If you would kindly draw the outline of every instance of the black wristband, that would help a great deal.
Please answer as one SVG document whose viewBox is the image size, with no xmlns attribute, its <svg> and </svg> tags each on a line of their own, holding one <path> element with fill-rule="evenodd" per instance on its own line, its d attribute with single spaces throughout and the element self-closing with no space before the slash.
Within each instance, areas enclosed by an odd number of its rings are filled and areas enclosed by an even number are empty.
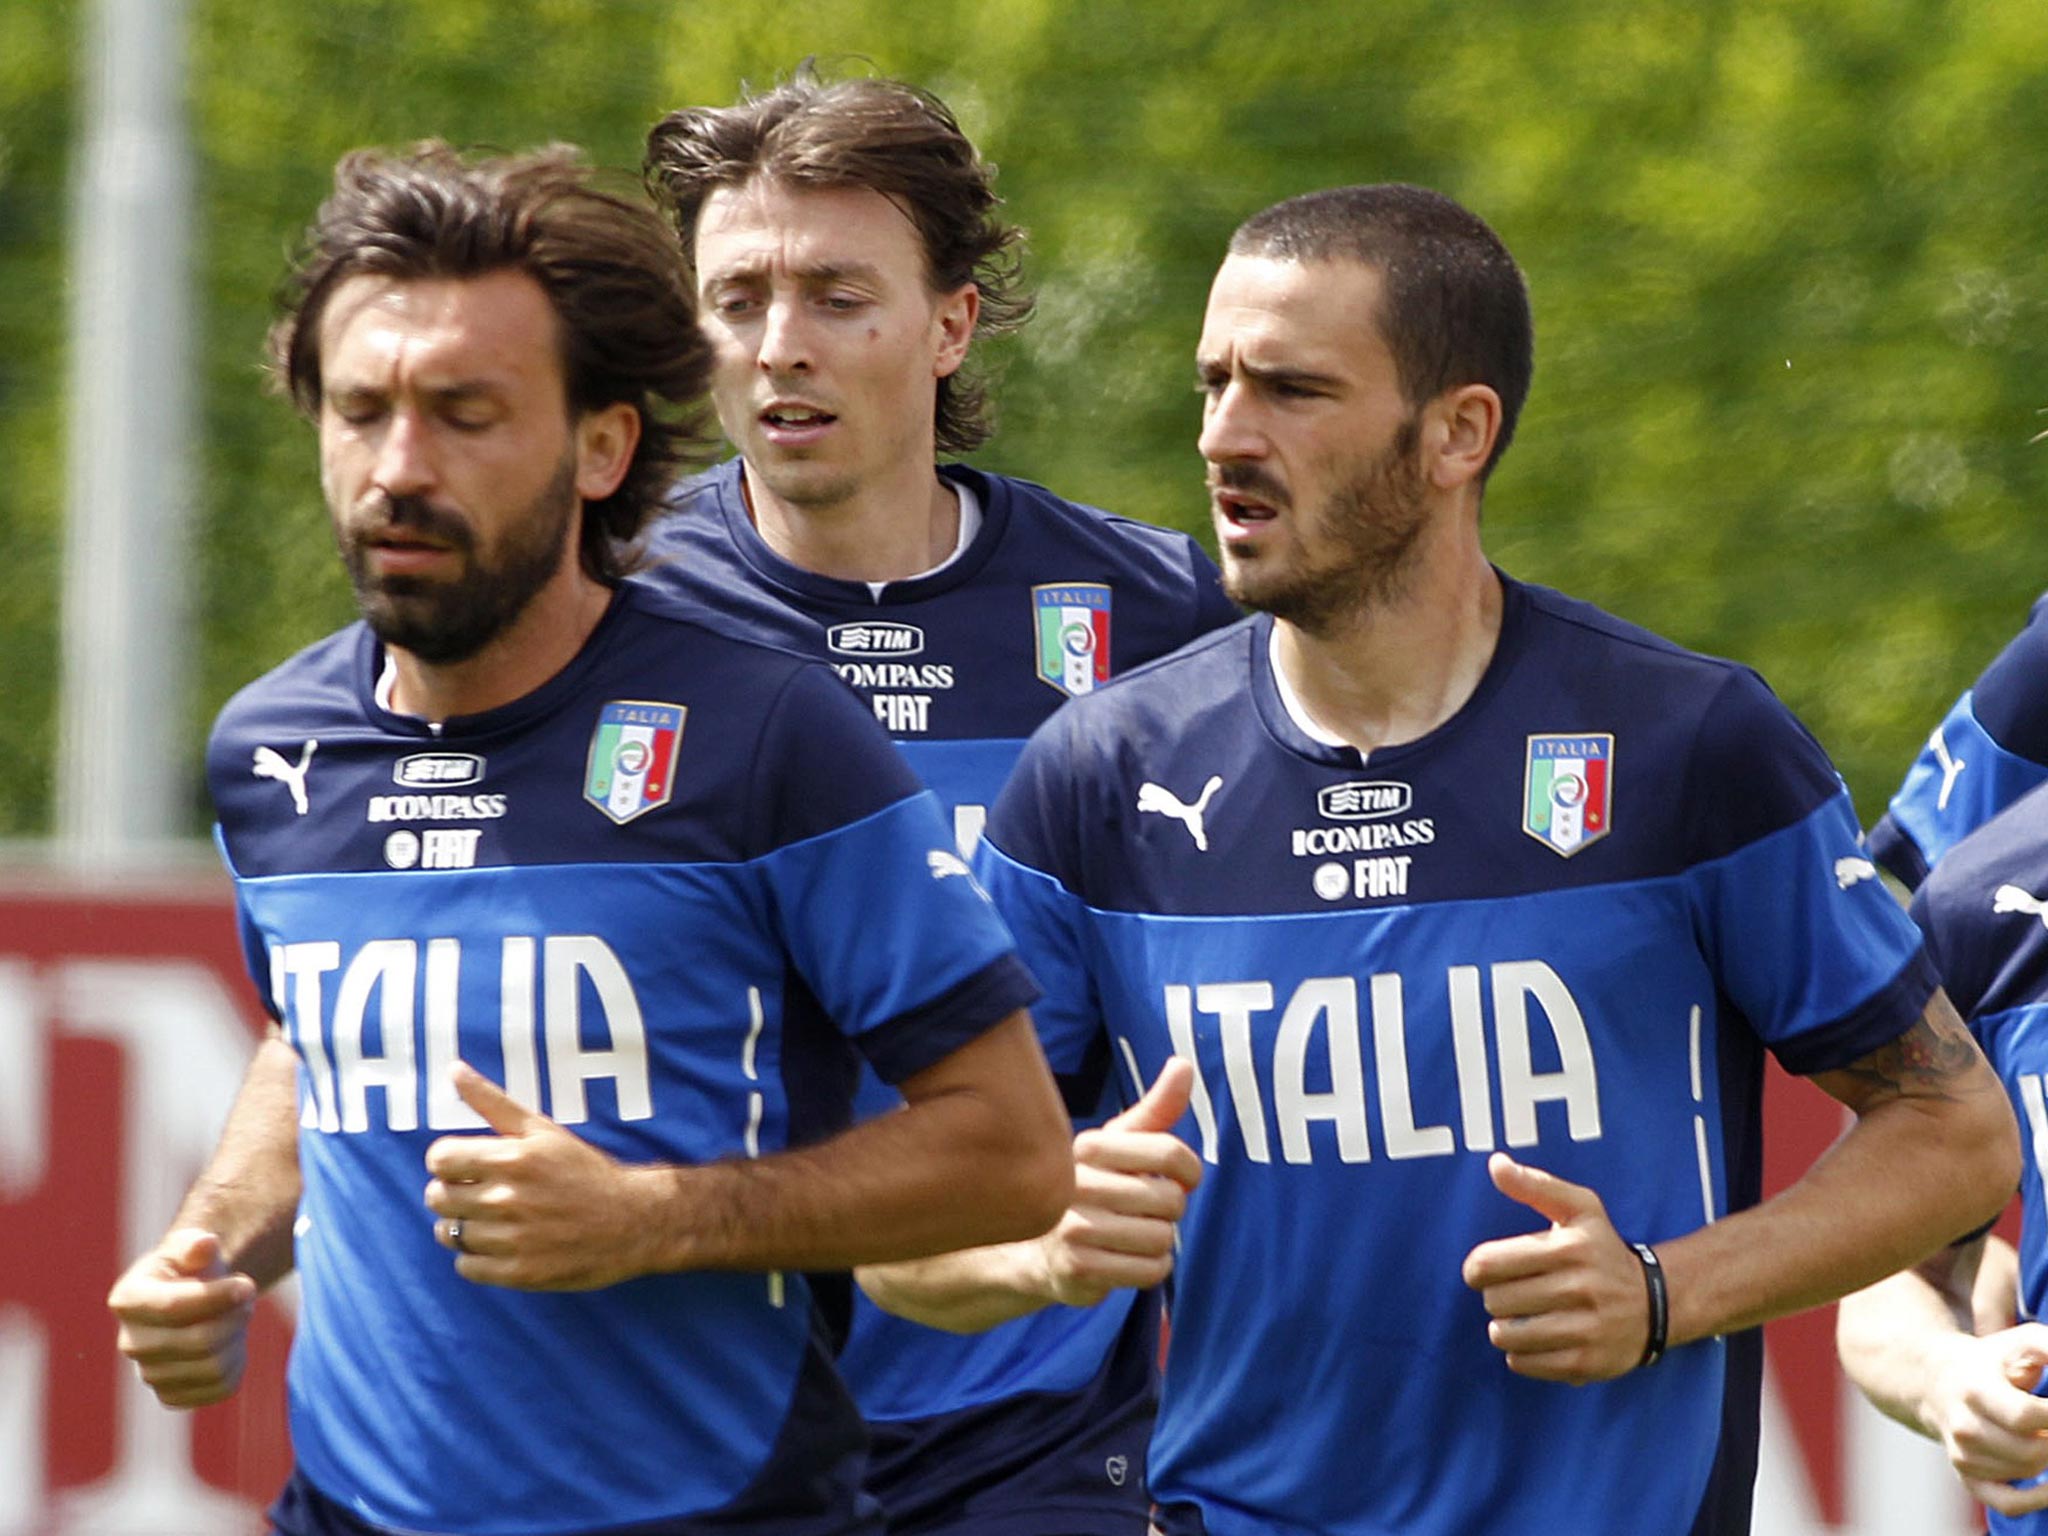
<svg viewBox="0 0 2048 1536">
<path fill-rule="evenodd" d="M 1651 1246 L 1641 1242 L 1630 1242 L 1630 1246 L 1641 1264 L 1647 1293 L 1649 1330 L 1643 1354 L 1637 1363 L 1637 1368 L 1654 1365 L 1664 1354 L 1667 1346 L 1669 1315 L 1667 1282 L 1661 1262 Z"/>
</svg>

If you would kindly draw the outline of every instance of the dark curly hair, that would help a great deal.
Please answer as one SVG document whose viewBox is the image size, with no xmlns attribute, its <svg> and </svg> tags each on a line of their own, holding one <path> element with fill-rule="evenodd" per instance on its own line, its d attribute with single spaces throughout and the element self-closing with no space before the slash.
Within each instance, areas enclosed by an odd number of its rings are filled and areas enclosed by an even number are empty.
<svg viewBox="0 0 2048 1536">
<path fill-rule="evenodd" d="M 738 188 L 758 177 L 801 188 L 874 190 L 902 206 L 919 232 L 932 290 L 948 293 L 971 281 L 981 294 L 977 337 L 1013 332 L 1029 317 L 1034 303 L 1023 287 L 1019 263 L 1024 232 L 999 218 L 993 166 L 982 160 L 946 105 L 928 92 L 891 78 L 856 78 L 827 84 L 808 60 L 788 80 L 762 95 L 747 94 L 734 107 L 679 109 L 650 129 L 644 170 L 649 189 L 670 215 L 694 279 L 695 227 L 705 200 L 719 188 Z M 964 454 L 986 441 L 992 432 L 987 385 L 963 369 L 939 381 L 935 413 L 935 444 L 943 453 Z"/>
<path fill-rule="evenodd" d="M 543 288 L 556 315 L 568 406 L 577 415 L 625 402 L 639 413 L 642 431 L 627 473 L 611 495 L 585 504 L 578 558 L 589 576 L 611 585 L 633 567 L 638 537 L 680 472 L 706 458 L 713 442 L 706 400 L 710 353 L 696 322 L 691 287 L 669 230 L 629 184 L 618 193 L 603 190 L 576 148 L 558 144 L 520 155 L 469 159 L 443 141 L 429 140 L 404 151 L 358 150 L 345 155 L 282 290 L 267 346 L 274 380 L 306 416 L 317 419 L 321 403 L 321 326 L 326 305 L 341 283 L 363 273 L 401 280 L 481 277 L 504 269 L 524 272 Z"/>
</svg>

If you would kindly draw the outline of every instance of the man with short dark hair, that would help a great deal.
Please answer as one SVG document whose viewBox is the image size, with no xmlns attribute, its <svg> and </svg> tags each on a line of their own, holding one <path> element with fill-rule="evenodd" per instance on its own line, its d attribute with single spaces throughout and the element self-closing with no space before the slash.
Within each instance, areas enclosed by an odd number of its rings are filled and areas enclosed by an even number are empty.
<svg viewBox="0 0 2048 1536">
<path fill-rule="evenodd" d="M 1034 484 L 935 460 L 976 448 L 990 433 L 985 390 L 967 374 L 972 341 L 1015 328 L 1031 309 L 1015 268 L 1021 232 L 1002 218 L 991 171 L 941 101 L 905 83 L 877 78 L 824 82 L 810 71 L 732 106 L 674 112 L 649 134 L 647 176 L 673 217 L 712 349 L 712 397 L 739 458 L 682 489 L 677 516 L 657 530 L 647 579 L 716 615 L 716 623 L 832 661 L 947 806 L 963 858 L 1026 736 L 1060 704 L 1237 616 L 1207 559 L 1188 537 L 1071 503 Z M 1099 1307 L 1058 1309 L 979 1338 L 955 1338 L 883 1315 L 858 1297 L 841 1363 L 874 1435 L 869 1483 L 898 1536 L 1141 1536 L 1147 1522 L 1143 1459 L 1155 1400 L 1156 1298 L 1121 1291 Z M 1091 1127 L 1117 1108 L 1099 1075 L 1068 1107 Z M 863 1076 L 861 1111 L 884 1115 L 898 1100 L 884 1082 Z M 1085 1161 L 1124 1134 L 1115 1126 L 1091 1129 L 1078 1146 Z M 1104 1290 L 1075 1286 L 1066 1299 L 1094 1301 Z"/>
<path fill-rule="evenodd" d="M 1483 488 L 1513 430 L 1531 374 L 1531 322 L 1520 270 L 1490 228 L 1446 197 L 1410 186 L 1320 192 L 1275 205 L 1240 228 L 1213 284 L 1197 357 L 1211 498 L 1227 591 L 1262 613 L 1064 711 L 1033 737 L 992 813 L 976 866 L 1048 993 L 1034 1013 L 1057 1072 L 1095 1059 L 1151 1084 L 1152 1124 L 1184 1125 L 1205 1176 L 1193 1191 L 1140 1174 L 1155 1203 L 1122 1230 L 1124 1248 L 1173 1264 L 1173 1338 L 1150 1470 L 1159 1527 L 1173 1536 L 1458 1536 L 1475 1531 L 1744 1532 L 1750 1518 L 1762 1321 L 1866 1282 L 1995 1210 L 2017 1166 L 2012 1129 L 1991 1074 L 1937 989 L 1919 941 L 1861 854 L 1847 796 L 1819 748 L 1748 669 L 1699 656 L 1489 564 L 1478 537 Z M 968 1325 L 1044 1305 L 1056 1292 L 1011 1245 L 880 1268 L 892 1305 Z M 1765 1048 L 1855 1110 L 1856 1126 L 1800 1182 L 1759 1204 L 1758 1105 Z"/>
<path fill-rule="evenodd" d="M 214 730 L 208 771 L 253 973 L 276 1018 L 215 1157 L 163 1241 L 113 1287 L 123 1347 L 166 1403 L 191 1406 L 232 1392 L 253 1296 L 296 1262 L 303 1296 L 290 1374 L 296 1471 L 270 1515 L 279 1533 L 870 1533 L 859 1417 L 831 1365 L 823 1271 L 1046 1227 L 1072 1187 L 1065 1122 L 1023 1010 L 1035 990 L 957 857 L 940 814 L 862 707 L 823 666 L 695 623 L 619 572 L 687 449 L 708 360 L 672 240 L 644 204 L 603 192 L 566 150 L 475 162 L 430 146 L 344 157 L 272 341 L 278 373 L 319 428 L 323 488 L 364 620 L 293 658 L 231 700 Z M 861 1059 L 903 1092 L 903 1113 L 850 1129 L 852 1072 Z"/>
</svg>

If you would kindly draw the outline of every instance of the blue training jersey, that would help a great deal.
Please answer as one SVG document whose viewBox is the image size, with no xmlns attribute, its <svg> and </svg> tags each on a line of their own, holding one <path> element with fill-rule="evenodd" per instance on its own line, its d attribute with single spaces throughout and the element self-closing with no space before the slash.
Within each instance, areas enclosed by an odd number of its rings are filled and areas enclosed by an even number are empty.
<svg viewBox="0 0 2048 1536">
<path fill-rule="evenodd" d="M 422 1203 L 425 1149 L 442 1134 L 483 1128 L 447 1082 L 458 1057 L 602 1150 L 629 1163 L 744 1160 L 823 1138 L 848 1124 L 857 1061 L 895 1082 L 931 1065 L 1031 1000 L 1035 989 L 953 851 L 943 819 L 858 701 L 822 665 L 679 619 L 657 595 L 627 586 L 570 666 L 524 699 L 435 728 L 375 703 L 382 649 L 361 624 L 316 645 L 239 694 L 220 716 L 209 751 L 209 777 L 255 976 L 300 1058 L 302 1203 L 295 1250 L 303 1297 L 288 1379 L 298 1476 L 275 1516 L 285 1532 L 357 1528 L 504 1536 L 632 1529 L 640 1536 L 752 1531 L 819 1536 L 869 1530 L 858 1415 L 831 1366 L 817 1286 L 800 1274 L 660 1273 L 587 1293 L 529 1293 L 463 1281 Z"/>
<path fill-rule="evenodd" d="M 960 853 L 967 854 L 1026 737 L 1062 703 L 1237 617 L 1207 556 L 1185 535 L 1068 502 L 1033 484 L 949 464 L 940 474 L 975 498 L 983 520 L 965 549 L 938 572 L 881 586 L 818 575 L 779 557 L 761 538 L 747 513 L 737 459 L 679 488 L 675 514 L 657 527 L 641 579 L 703 610 L 718 627 L 827 659 L 868 705 L 949 813 Z M 1124 1294 L 1096 1309 L 1053 1309 L 974 1337 L 954 1336 L 888 1316 L 857 1293 L 850 1335 L 838 1361 L 875 1435 L 869 1482 L 898 1534 L 960 1528 L 985 1536 L 1144 1532 L 1143 1455 L 1155 1397 L 1156 1304 Z M 862 1074 L 860 1112 L 885 1113 L 898 1098 L 874 1073 Z M 1069 1106 L 1090 1120 L 1116 1107 L 1094 1093 Z"/>
<path fill-rule="evenodd" d="M 1953 845 L 2032 789 L 2048 780 L 2048 595 L 2032 607 L 2027 624 L 1983 672 L 1935 728 L 1867 840 L 1873 858 L 1909 888 L 1917 887 Z"/>
<path fill-rule="evenodd" d="M 1916 893 L 1910 910 L 1924 931 L 1943 984 L 2005 1086 L 2022 1131 L 2020 1278 L 2020 1315 L 2037 1320 L 2048 1314 L 2048 1203 L 2048 1019 L 2048 842 L 2048 785 L 2026 795 L 1950 849 Z M 2048 1511 L 2014 1518 L 1987 1511 L 1993 1532 L 2048 1534 Z"/>
<path fill-rule="evenodd" d="M 1467 1536 L 1468 1532 L 1729 1533 L 1747 1530 L 1755 1456 L 1761 1335 L 1697 1342 L 1612 1383 L 1572 1388 L 1511 1375 L 1460 1267 L 1474 1245 L 1545 1225 L 1492 1188 L 1485 1159 L 1496 1148 L 1596 1191 L 1625 1238 L 1666 1241 L 1759 1199 L 1761 1051 L 1806 1074 L 1849 1064 L 1912 1026 L 1934 987 L 1918 936 L 1861 853 L 1848 795 L 1820 749 L 1750 670 L 1690 654 L 1559 594 L 1507 580 L 1498 649 L 1471 699 L 1435 732 L 1370 754 L 1311 740 L 1280 702 L 1270 664 L 1271 620 L 1255 617 L 1072 705 L 1034 737 L 993 812 L 976 865 L 1047 993 L 1035 1011 L 1057 1071 L 1104 1052 L 1135 1087 L 1176 1054 L 1194 1061 L 1198 1083 L 1181 1132 L 1207 1165 L 1184 1220 L 1171 1300 L 1173 1335 L 1150 1471 L 1162 1527 L 1174 1536 Z"/>
</svg>

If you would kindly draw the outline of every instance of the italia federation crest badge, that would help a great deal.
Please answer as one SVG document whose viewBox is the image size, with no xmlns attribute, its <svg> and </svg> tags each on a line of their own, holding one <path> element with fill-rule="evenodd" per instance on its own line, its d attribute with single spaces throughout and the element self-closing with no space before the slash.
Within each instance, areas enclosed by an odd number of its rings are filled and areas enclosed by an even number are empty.
<svg viewBox="0 0 2048 1536">
<path fill-rule="evenodd" d="M 1036 631 L 1037 676 L 1043 681 L 1073 698 L 1084 695 L 1109 679 L 1112 590 L 1106 583 L 1055 583 L 1032 588 Z"/>
<path fill-rule="evenodd" d="M 1611 828 L 1614 739 L 1611 734 L 1542 734 L 1527 738 L 1523 830 L 1567 858 L 1606 835 Z"/>
<path fill-rule="evenodd" d="M 614 701 L 605 704 L 591 738 L 583 797 L 618 824 L 623 824 L 670 801 L 674 763 L 686 715 L 685 707 L 662 702 Z"/>
</svg>

